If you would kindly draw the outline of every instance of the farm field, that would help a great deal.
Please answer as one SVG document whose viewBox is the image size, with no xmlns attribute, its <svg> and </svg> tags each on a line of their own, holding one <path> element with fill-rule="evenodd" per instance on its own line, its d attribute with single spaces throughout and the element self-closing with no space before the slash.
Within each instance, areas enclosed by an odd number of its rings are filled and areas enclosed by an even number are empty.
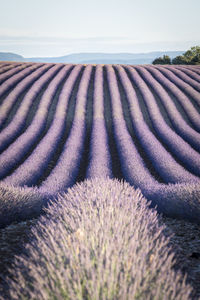
<svg viewBox="0 0 200 300">
<path fill-rule="evenodd" d="M 102 199 L 102 205 L 106 210 L 111 207 L 115 207 L 114 213 L 122 218 L 127 214 L 131 220 L 135 214 L 135 226 L 141 224 L 141 239 L 147 240 L 149 235 L 152 239 L 151 250 L 145 255 L 163 262 L 163 274 L 168 270 L 163 254 L 158 254 L 156 245 L 160 245 L 161 253 L 165 249 L 170 258 L 167 242 L 163 242 L 162 237 L 166 233 L 156 212 L 148 208 L 155 208 L 167 218 L 172 218 L 178 222 L 193 222 L 196 229 L 200 223 L 200 66 L 167 66 L 97 65 L 34 63 L 16 63 L 0 62 L 0 225 L 3 231 L 9 225 L 31 221 L 40 216 L 44 208 L 51 203 L 47 210 L 47 219 L 40 217 L 35 232 L 36 239 L 39 244 L 37 252 L 33 252 L 33 244 L 28 244 L 27 252 L 33 257 L 31 264 L 36 265 L 36 256 L 47 255 L 40 249 L 46 249 L 49 239 L 42 239 L 42 228 L 46 227 L 46 236 L 50 235 L 59 240 L 60 236 L 55 229 L 56 222 L 73 222 L 71 231 L 76 233 L 81 223 L 84 229 L 92 230 L 93 222 L 87 224 L 87 214 L 76 223 L 65 218 L 63 211 L 70 215 L 70 207 L 63 205 L 72 199 L 83 199 L 87 194 L 88 203 Z M 94 299 L 127 299 L 132 299 L 131 295 L 136 295 L 134 299 L 144 299 L 149 294 L 148 281 L 143 280 L 142 274 L 140 279 L 128 290 L 120 290 L 114 279 L 107 289 L 106 296 L 99 292 Z M 164 290 L 166 294 L 161 295 L 153 285 L 149 298 L 162 299 L 195 299 L 189 296 L 190 288 L 181 283 L 175 294 L 171 281 L 163 275 L 158 279 L 153 277 L 160 285 L 160 290 Z M 68 287 L 70 298 L 63 291 L 62 298 L 56 289 L 58 299 L 89 299 L 96 288 L 87 284 L 80 295 L 75 293 L 76 288 Z M 25 270 L 30 267 L 25 257 L 23 262 L 16 262 L 16 275 L 22 283 L 24 279 L 19 272 L 22 263 Z M 121 213 L 111 200 L 121 198 L 128 205 Z M 38 294 L 40 290 L 34 290 L 40 299 L 55 299 L 51 294 Z M 10 281 L 14 292 L 10 299 L 18 299 L 16 282 Z M 21 293 L 34 299 L 22 284 Z M 138 262 L 125 253 L 122 262 L 126 256 L 140 269 Z M 96 210 L 83 207 L 91 216 L 96 214 Z M 52 241 L 51 249 L 64 253 L 65 248 L 57 249 Z M 71 276 L 69 280 L 81 282 L 80 278 Z M 92 277 L 94 286 L 99 284 L 97 277 Z M 102 212 L 102 220 L 112 218 Z M 155 273 L 162 267 L 155 263 L 154 267 Z M 125 279 L 122 275 L 120 285 L 125 286 Z M 50 265 L 55 258 L 50 251 Z M 143 283 L 145 287 L 142 292 L 137 290 Z M 80 254 L 85 251 L 84 246 L 79 249 Z M 160 233 L 154 241 L 155 231 Z M 106 275 L 102 284 L 109 281 Z M 60 233 L 66 230 L 60 225 Z M 126 276 L 138 276 L 137 272 Z M 136 251 L 134 247 L 130 244 L 131 251 Z M 131 201 L 135 201 L 135 206 L 131 207 Z M 137 194 L 137 187 L 143 194 Z M 137 232 L 136 227 L 128 229 Z M 50 287 L 56 281 L 54 277 Z M 119 291 L 115 296 L 113 290 Z M 60 204 L 56 207 L 57 198 Z M 133 214 L 127 212 L 127 207 Z M 172 264 L 169 258 L 168 265 Z M 144 263 L 143 270 L 147 267 Z"/>
</svg>

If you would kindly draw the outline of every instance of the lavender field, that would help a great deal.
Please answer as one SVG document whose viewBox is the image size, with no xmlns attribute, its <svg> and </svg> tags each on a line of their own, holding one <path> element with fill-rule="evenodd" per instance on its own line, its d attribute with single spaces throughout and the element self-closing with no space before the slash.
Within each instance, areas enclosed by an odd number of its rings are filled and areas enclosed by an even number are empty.
<svg viewBox="0 0 200 300">
<path fill-rule="evenodd" d="M 184 281 L 180 274 L 173 271 L 173 255 L 166 236 L 164 227 L 159 224 L 159 213 L 172 218 L 181 219 L 200 224 L 200 66 L 162 66 L 88 65 L 0 62 L 0 227 L 4 228 L 14 222 L 20 222 L 38 217 L 38 221 L 31 231 L 33 236 L 24 249 L 25 253 L 15 260 L 11 278 L 7 280 L 11 290 L 8 295 L 12 299 L 191 299 L 191 288 Z"/>
</svg>

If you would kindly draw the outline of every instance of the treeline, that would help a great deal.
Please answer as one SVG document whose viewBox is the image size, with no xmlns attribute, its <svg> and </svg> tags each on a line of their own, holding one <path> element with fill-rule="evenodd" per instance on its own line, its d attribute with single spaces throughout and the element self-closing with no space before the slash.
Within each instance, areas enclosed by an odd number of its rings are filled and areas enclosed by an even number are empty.
<svg viewBox="0 0 200 300">
<path fill-rule="evenodd" d="M 192 48 L 188 50 L 182 55 L 177 56 L 173 59 L 172 59 L 167 55 L 163 55 L 163 57 L 156 58 L 156 59 L 151 63 L 155 65 L 158 64 L 163 65 L 165 64 L 170 65 L 168 64 L 183 65 L 199 65 L 200 63 L 200 46 L 193 46 L 195 47 L 190 47 Z"/>
</svg>

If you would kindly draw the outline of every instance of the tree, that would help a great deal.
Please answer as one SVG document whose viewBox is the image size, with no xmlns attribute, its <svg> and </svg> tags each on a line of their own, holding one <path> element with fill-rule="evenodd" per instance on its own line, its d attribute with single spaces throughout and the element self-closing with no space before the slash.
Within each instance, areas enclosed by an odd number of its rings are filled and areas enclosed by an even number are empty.
<svg viewBox="0 0 200 300">
<path fill-rule="evenodd" d="M 197 55 L 196 55 L 192 58 L 191 63 L 192 64 L 200 65 L 200 54 L 199 54 Z"/>
<path fill-rule="evenodd" d="M 188 60 L 186 58 L 186 56 L 185 58 L 182 54 L 182 56 L 177 56 L 173 59 L 172 60 L 172 64 L 178 65 L 187 64 L 188 64 Z"/>
<path fill-rule="evenodd" d="M 192 58 L 198 55 L 200 55 L 200 46 L 193 46 L 195 47 L 191 47 L 191 49 L 185 52 L 183 55 L 187 58 L 191 60 Z"/>
<path fill-rule="evenodd" d="M 191 49 L 187 50 L 182 56 L 178 56 L 176 57 L 172 60 L 172 64 L 200 64 L 200 46 L 193 46 L 195 47 L 191 47 Z"/>
<path fill-rule="evenodd" d="M 156 58 L 156 59 L 151 63 L 155 65 L 156 64 L 161 64 L 162 65 L 167 64 L 171 64 L 171 60 L 169 56 L 167 55 L 163 55 L 163 57 Z"/>
<path fill-rule="evenodd" d="M 167 64 L 186 65 L 200 65 L 200 46 L 195 46 L 193 47 L 192 47 L 188 50 L 182 55 L 176 56 L 171 62 L 171 60 L 169 56 L 165 55 L 162 57 L 157 58 L 151 63 L 154 64 L 160 64 L 162 65 Z"/>
</svg>

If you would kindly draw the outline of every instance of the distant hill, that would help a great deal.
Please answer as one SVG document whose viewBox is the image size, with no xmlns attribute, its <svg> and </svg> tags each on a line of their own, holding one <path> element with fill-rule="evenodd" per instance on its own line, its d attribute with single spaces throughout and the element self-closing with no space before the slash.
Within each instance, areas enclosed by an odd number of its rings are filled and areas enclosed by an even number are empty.
<svg viewBox="0 0 200 300">
<path fill-rule="evenodd" d="M 14 53 L 4 52 L 0 52 L 0 61 L 17 61 L 22 62 L 20 61 L 25 61 L 25 58 L 22 56 Z"/>
<path fill-rule="evenodd" d="M 154 59 L 158 57 L 163 56 L 164 54 L 169 56 L 173 58 L 184 53 L 184 51 L 155 51 L 157 52 L 141 53 L 82 53 L 72 54 L 64 56 L 58 57 L 43 57 L 25 58 L 19 55 L 12 53 L 6 53 L 0 52 L 0 61 L 16 61 L 37 62 L 61 63 L 90 63 L 99 64 L 97 63 L 104 64 L 151 64 Z"/>
</svg>

